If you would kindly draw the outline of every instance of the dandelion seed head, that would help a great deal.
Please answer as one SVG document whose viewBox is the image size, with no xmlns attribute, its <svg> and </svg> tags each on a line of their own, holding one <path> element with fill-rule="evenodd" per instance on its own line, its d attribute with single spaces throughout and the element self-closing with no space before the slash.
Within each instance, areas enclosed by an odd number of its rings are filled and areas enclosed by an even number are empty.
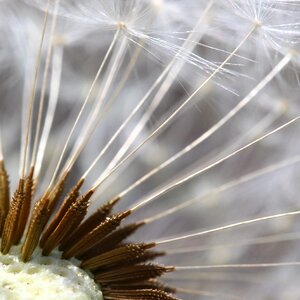
<svg viewBox="0 0 300 300">
<path fill-rule="evenodd" d="M 41 250 L 37 250 L 30 262 L 24 263 L 19 259 L 20 247 L 15 246 L 9 255 L 0 255 L 0 262 L 1 267 L 0 272 L 0 284 L 2 288 L 1 297 L 8 300 L 31 299 L 53 299 L 58 298 L 63 300 L 68 299 L 89 300 L 103 299 L 101 293 L 92 278 L 88 274 L 78 267 L 79 263 L 74 260 L 71 262 L 65 260 L 61 260 L 58 253 L 54 254 L 50 257 L 41 257 Z"/>
<path fill-rule="evenodd" d="M 105 300 L 143 299 L 198 299 L 207 296 L 223 299 L 239 299 L 245 296 L 280 298 L 284 292 L 278 292 L 281 271 L 287 289 L 295 289 L 291 279 L 299 266 L 299 258 L 295 253 L 299 240 L 297 192 L 299 158 L 298 149 L 299 115 L 297 69 L 297 3 L 293 1 L 167 1 L 144 0 L 106 1 L 27 1 L 13 3 L 26 3 L 26 14 L 36 16 L 36 46 L 30 57 L 31 70 L 23 93 L 14 91 L 18 96 L 1 102 L 0 119 L 1 124 L 0 179 L 0 215 L 3 227 L 1 249 L 4 258 L 14 254 L 15 244 L 22 245 L 14 259 L 29 265 L 41 255 L 46 258 L 57 257 L 87 272 L 93 284 L 102 292 Z M 23 16 L 14 8 L 14 17 L 22 23 Z M 3 95 L 10 87 L 5 85 L 0 91 Z M 16 30 L 11 39 L 13 44 L 18 35 Z M 0 30 L 9 31 L 2 23 Z M 286 24 L 287 16 L 292 23 Z"/>
</svg>

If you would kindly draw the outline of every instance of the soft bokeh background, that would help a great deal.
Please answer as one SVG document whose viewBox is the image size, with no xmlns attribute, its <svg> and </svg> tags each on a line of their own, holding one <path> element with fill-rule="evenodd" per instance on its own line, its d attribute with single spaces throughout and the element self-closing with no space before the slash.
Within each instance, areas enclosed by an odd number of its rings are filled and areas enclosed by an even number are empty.
<svg viewBox="0 0 300 300">
<path fill-rule="evenodd" d="M 192 41 L 192 51 L 183 51 L 175 58 L 178 64 L 183 64 L 181 71 L 174 79 L 161 104 L 150 115 L 140 134 L 135 138 L 127 153 L 141 142 L 187 99 L 240 42 L 253 26 L 256 17 L 262 23 L 225 67 L 210 81 L 160 134 L 145 145 L 123 166 L 101 186 L 91 205 L 93 210 L 106 200 L 116 195 L 149 171 L 172 156 L 197 138 L 222 118 L 257 85 L 288 51 L 298 50 L 300 6 L 294 1 L 179 1 L 156 0 L 148 1 L 62 1 L 58 16 L 53 55 L 58 55 L 57 48 L 64 51 L 58 103 L 42 167 L 38 195 L 47 186 L 70 129 L 115 33 L 117 23 L 121 21 L 127 25 L 117 41 L 116 51 L 125 37 L 127 44 L 126 53 L 114 76 L 113 82 L 105 99 L 106 103 L 117 95 L 109 110 L 105 115 L 73 168 L 69 186 L 84 173 L 110 138 L 137 105 L 176 54 L 191 31 L 197 33 Z M 298 210 L 299 206 L 299 121 L 158 198 L 135 213 L 131 221 L 147 218 L 195 198 L 193 203 L 185 208 L 158 220 L 136 233 L 135 240 L 149 241 L 213 228 L 258 217 Z M 289 65 L 240 112 L 224 126 L 199 146 L 154 176 L 125 196 L 118 208 L 124 209 L 146 198 L 157 190 L 210 164 L 295 117 L 300 113 L 299 106 L 298 53 Z M 2 0 L 0 4 L 0 122 L 5 160 L 9 171 L 13 190 L 18 179 L 22 117 L 22 107 L 28 108 L 28 104 L 41 32 L 45 2 Z M 163 263 L 174 265 L 255 264 L 299 261 L 299 216 L 274 219 L 165 245 L 163 249 L 174 251 L 173 255 L 160 259 Z M 242 268 L 181 271 L 167 276 L 167 282 L 178 287 L 210 292 L 219 300 L 229 295 L 249 299 L 298 299 L 300 294 L 298 283 L 299 266 L 266 268 Z M 88 178 L 84 188 L 89 188 L 105 169 L 133 131 L 139 119 L 147 112 L 156 89 L 149 100 L 128 125 Z M 223 186 L 269 166 L 273 166 L 295 157 L 295 163 L 221 190 Z M 72 139 L 71 146 L 76 142 L 103 87 L 101 79 L 97 84 L 89 104 Z M 132 58 L 138 53 L 138 57 L 126 82 L 120 92 L 115 94 Z M 183 299 L 211 299 L 213 296 L 183 295 Z M 41 91 L 41 78 L 37 86 L 37 100 Z M 46 50 L 43 50 L 42 71 L 45 64 Z M 47 86 L 46 101 L 48 106 L 50 92 Z M 104 71 L 109 72 L 112 61 Z M 50 64 L 50 74 L 55 68 Z"/>
</svg>

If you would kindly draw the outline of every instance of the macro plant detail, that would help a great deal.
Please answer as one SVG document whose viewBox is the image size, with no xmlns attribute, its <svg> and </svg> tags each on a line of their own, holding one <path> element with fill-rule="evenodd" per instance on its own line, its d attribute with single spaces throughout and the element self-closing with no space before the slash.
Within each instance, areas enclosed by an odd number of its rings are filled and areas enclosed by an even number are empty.
<svg viewBox="0 0 300 300">
<path fill-rule="evenodd" d="M 299 108 L 299 45 L 300 3 L 294 0 L 224 0 L 220 1 L 118 0 L 73 1 L 69 0 L 1 0 L 0 5 L 0 77 L 1 106 L 0 113 L 0 299 L 102 299 L 106 300 L 195 299 L 295 299 L 300 295 L 297 280 L 299 273 L 299 216 L 297 167 L 300 161 L 298 134 L 300 113 Z"/>
</svg>

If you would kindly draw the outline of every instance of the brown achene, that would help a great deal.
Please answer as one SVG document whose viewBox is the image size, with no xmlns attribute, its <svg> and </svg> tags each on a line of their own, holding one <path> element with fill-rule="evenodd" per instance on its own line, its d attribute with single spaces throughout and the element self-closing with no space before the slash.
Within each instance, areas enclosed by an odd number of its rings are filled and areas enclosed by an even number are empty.
<svg viewBox="0 0 300 300">
<path fill-rule="evenodd" d="M 177 291 L 170 287 L 165 286 L 157 280 L 163 274 L 174 271 L 174 267 L 168 267 L 148 262 L 166 253 L 150 250 L 156 247 L 156 243 L 132 243 L 126 241 L 133 233 L 146 224 L 142 222 L 133 223 L 120 227 L 121 223 L 131 214 L 130 210 L 118 213 L 113 213 L 113 209 L 120 199 L 115 198 L 102 205 L 97 211 L 87 218 L 85 218 L 93 191 L 92 189 L 81 195 L 80 190 L 85 180 L 79 180 L 61 202 L 60 198 L 68 175 L 64 175 L 52 193 L 46 192 L 34 205 L 30 216 L 30 207 L 34 194 L 33 167 L 26 179 L 20 179 L 18 187 L 10 203 L 9 198 L 9 181 L 3 160 L 0 164 L 0 193 L 1 239 L 1 250 L 3 254 L 8 253 L 13 245 L 22 243 L 21 259 L 25 262 L 30 260 L 35 249 L 39 244 L 43 255 L 48 256 L 57 247 L 62 253 L 62 258 L 67 258 L 75 257 L 81 260 L 81 268 L 88 271 L 93 275 L 95 282 L 100 285 L 105 299 L 110 300 L 132 299 L 149 300 L 147 299 L 175 300 L 173 294 Z M 26 225 L 28 229 L 24 235 Z"/>
</svg>

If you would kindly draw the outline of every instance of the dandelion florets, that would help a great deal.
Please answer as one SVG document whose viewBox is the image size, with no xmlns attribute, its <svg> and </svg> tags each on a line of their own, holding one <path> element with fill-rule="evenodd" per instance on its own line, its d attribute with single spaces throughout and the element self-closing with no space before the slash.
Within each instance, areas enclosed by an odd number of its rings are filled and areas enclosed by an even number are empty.
<svg viewBox="0 0 300 300">
<path fill-rule="evenodd" d="M 60 299 L 65 300 L 69 299 L 80 300 L 103 300 L 101 292 L 91 276 L 79 267 L 79 261 L 74 260 L 70 261 L 60 259 L 59 253 L 54 253 L 49 257 L 42 257 L 40 248 L 36 250 L 31 260 L 25 263 L 20 260 L 20 246 L 14 246 L 8 255 L 0 255 L 0 275 L 1 297 L 6 300 L 45 299 Z"/>
<path fill-rule="evenodd" d="M 299 237 L 296 232 L 299 209 L 282 195 L 292 197 L 292 185 L 298 182 L 293 172 L 300 161 L 297 138 L 299 125 L 297 73 L 291 67 L 297 69 L 299 7 L 295 1 L 247 0 L 198 1 L 190 0 L 89 0 L 84 2 L 69 0 L 5 0 L 0 3 L 0 17 L 10 12 L 0 23 L 0 41 L 9 41 L 0 45 L 0 62 L 5 61 L 5 69 L 0 68 L 0 76 L 5 78 L 9 69 L 15 70 L 12 63 L 17 57 L 27 72 L 15 71 L 24 82 L 21 86 L 14 84 L 15 90 L 5 84 L 1 87 L 0 132 L 0 282 L 7 297 L 18 299 L 35 297 L 112 300 L 171 300 L 208 297 L 220 299 L 236 299 L 253 294 L 267 297 L 269 287 L 279 287 L 272 280 L 276 270 L 289 270 L 287 278 L 299 267 L 300 262 L 286 252 L 281 242 L 294 243 Z M 24 46 L 26 57 L 10 49 L 6 44 Z M 33 279 L 36 275 L 44 283 L 40 286 Z M 32 23 L 34 30 L 21 26 Z M 266 276 L 258 284 L 258 275 Z"/>
</svg>

